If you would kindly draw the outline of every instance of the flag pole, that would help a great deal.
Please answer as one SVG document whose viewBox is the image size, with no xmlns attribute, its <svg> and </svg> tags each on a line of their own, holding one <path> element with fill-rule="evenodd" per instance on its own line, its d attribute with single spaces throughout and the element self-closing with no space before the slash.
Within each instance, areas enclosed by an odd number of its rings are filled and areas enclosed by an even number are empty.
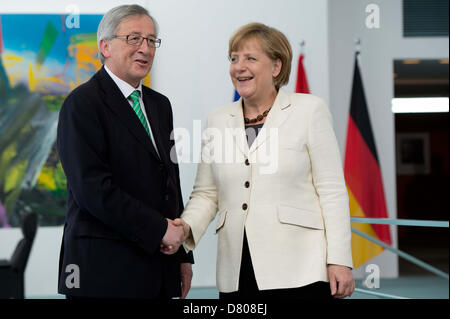
<svg viewBox="0 0 450 319">
<path fill-rule="evenodd" d="M 305 42 L 303 39 L 300 43 L 300 54 L 303 54 L 304 52 Z"/>
<path fill-rule="evenodd" d="M 360 38 L 356 38 L 355 41 L 355 53 L 358 64 L 360 61 L 361 45 L 361 40 Z"/>
<path fill-rule="evenodd" d="M 356 38 L 355 41 L 355 48 L 356 54 L 360 54 L 361 46 L 361 40 L 360 38 Z"/>
</svg>

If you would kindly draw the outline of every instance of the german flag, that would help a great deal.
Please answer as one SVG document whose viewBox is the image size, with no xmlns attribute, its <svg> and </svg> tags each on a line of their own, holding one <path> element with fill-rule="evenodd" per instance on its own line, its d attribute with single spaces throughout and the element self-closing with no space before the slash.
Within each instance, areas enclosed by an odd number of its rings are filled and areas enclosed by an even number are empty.
<svg viewBox="0 0 450 319">
<path fill-rule="evenodd" d="M 388 217 L 381 171 L 368 111 L 361 77 L 358 62 L 358 52 L 355 57 L 355 62 L 350 111 L 348 122 L 345 156 L 344 171 L 350 202 L 350 212 L 352 217 L 383 218 Z M 382 252 L 383 248 L 358 235 L 352 235 L 352 251 L 354 267 L 358 267 Z M 355 223 L 351 226 L 390 245 L 391 241 L 389 225 L 378 225 Z"/>
</svg>

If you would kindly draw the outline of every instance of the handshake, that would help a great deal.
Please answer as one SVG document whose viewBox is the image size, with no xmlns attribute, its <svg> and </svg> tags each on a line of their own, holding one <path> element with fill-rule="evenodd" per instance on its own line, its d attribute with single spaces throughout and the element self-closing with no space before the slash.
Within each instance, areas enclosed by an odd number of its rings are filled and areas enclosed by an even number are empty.
<svg viewBox="0 0 450 319">
<path fill-rule="evenodd" d="M 176 253 L 182 244 L 190 235 L 191 231 L 190 227 L 183 219 L 178 218 L 174 220 L 168 219 L 167 218 L 168 224 L 167 230 L 160 245 L 160 251 L 166 255 L 170 255 Z"/>
</svg>

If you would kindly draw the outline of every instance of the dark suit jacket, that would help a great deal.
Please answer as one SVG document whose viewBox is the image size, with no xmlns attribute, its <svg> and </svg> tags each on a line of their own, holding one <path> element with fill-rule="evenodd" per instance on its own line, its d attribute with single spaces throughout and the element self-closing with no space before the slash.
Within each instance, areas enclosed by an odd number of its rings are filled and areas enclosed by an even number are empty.
<svg viewBox="0 0 450 319">
<path fill-rule="evenodd" d="M 169 296 L 180 296 L 180 262 L 193 262 L 193 255 L 187 255 L 181 247 L 177 254 L 169 256 L 160 253 L 160 244 L 167 228 L 166 218 L 174 219 L 181 214 L 183 207 L 180 185 L 178 165 L 170 160 L 170 152 L 175 143 L 169 138 L 173 128 L 172 110 L 169 100 L 164 96 L 147 87 L 142 87 L 144 104 L 161 159 L 159 158 L 149 137 L 129 103 L 103 67 L 88 81 L 69 94 L 60 110 L 57 138 L 57 146 L 62 165 L 67 177 L 67 216 L 61 248 L 58 291 L 62 294 L 75 296 L 117 298 L 151 298 L 163 291 Z M 75 272 L 67 265 L 77 265 L 79 270 L 79 288 L 73 287 Z"/>
</svg>

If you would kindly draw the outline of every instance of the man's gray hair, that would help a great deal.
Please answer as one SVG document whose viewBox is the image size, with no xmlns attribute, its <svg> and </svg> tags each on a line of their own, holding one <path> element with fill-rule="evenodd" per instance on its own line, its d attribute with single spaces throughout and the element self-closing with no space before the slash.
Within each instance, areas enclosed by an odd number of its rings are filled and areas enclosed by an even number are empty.
<svg viewBox="0 0 450 319">
<path fill-rule="evenodd" d="M 149 17 L 153 22 L 155 29 L 155 36 L 159 35 L 158 34 L 158 25 L 156 21 L 149 13 L 145 8 L 139 5 L 123 5 L 110 9 L 103 17 L 98 27 L 97 33 L 98 57 L 103 65 L 105 61 L 105 58 L 101 52 L 100 47 L 100 41 L 104 39 L 108 40 L 112 38 L 116 31 L 120 23 L 125 19 L 131 16 L 138 15 L 145 15 Z"/>
</svg>

